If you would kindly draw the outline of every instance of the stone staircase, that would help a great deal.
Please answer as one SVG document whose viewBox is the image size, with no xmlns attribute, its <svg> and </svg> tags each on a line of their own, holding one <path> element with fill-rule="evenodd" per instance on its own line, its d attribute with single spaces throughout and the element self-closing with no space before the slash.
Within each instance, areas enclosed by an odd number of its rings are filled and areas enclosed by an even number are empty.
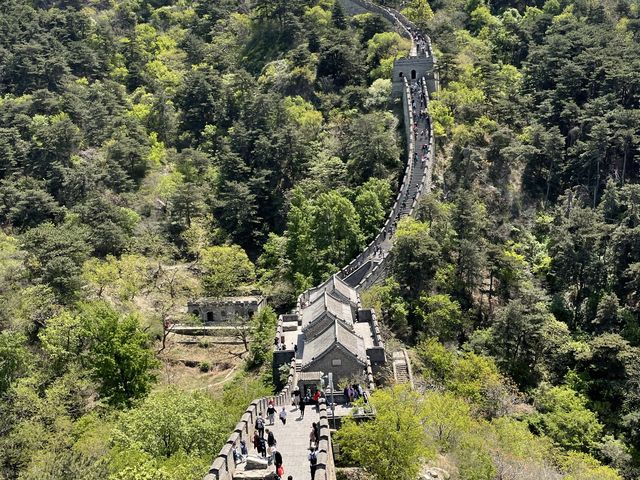
<svg viewBox="0 0 640 480">
<path fill-rule="evenodd" d="M 413 379 L 411 367 L 407 352 L 404 350 L 395 351 L 392 356 L 392 362 L 394 378 L 396 384 L 409 384 L 412 389 L 413 387 Z"/>
</svg>

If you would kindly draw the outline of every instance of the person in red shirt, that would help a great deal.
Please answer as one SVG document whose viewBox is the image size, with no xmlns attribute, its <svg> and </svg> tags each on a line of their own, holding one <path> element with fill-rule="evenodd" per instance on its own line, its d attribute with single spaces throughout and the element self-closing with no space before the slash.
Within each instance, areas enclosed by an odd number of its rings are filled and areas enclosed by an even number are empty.
<svg viewBox="0 0 640 480">
<path fill-rule="evenodd" d="M 312 399 L 315 404 L 317 411 L 319 411 L 319 400 L 321 397 L 321 391 L 319 390 L 318 389 L 314 395 L 313 395 Z"/>
</svg>

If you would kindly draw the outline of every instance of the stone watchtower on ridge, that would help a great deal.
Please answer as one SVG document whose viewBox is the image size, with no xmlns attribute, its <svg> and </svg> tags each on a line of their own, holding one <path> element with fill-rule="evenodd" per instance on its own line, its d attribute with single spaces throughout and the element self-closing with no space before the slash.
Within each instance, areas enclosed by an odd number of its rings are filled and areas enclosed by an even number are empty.
<svg viewBox="0 0 640 480">
<path fill-rule="evenodd" d="M 392 94 L 397 97 L 402 96 L 405 78 L 410 82 L 424 78 L 427 82 L 427 87 L 430 95 L 438 89 L 438 79 L 436 62 L 433 55 L 431 43 L 429 37 L 422 35 L 413 23 L 397 12 L 367 0 L 338 0 L 348 14 L 353 15 L 363 13 L 374 13 L 380 15 L 392 25 L 398 33 L 412 41 L 412 47 L 409 56 L 395 61 L 393 66 L 392 83 Z"/>
<path fill-rule="evenodd" d="M 404 88 L 404 77 L 410 82 L 418 80 L 424 77 L 427 82 L 427 87 L 430 94 L 437 90 L 437 80 L 434 71 L 434 57 L 423 55 L 410 56 L 406 58 L 399 59 L 394 62 L 393 69 L 392 92 L 394 96 L 401 96 Z"/>
</svg>

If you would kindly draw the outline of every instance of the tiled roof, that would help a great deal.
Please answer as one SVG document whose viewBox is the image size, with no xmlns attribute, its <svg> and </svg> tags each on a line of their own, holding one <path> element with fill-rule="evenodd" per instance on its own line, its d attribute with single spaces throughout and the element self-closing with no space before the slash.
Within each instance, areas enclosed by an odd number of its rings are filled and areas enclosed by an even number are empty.
<svg viewBox="0 0 640 480">
<path fill-rule="evenodd" d="M 366 364 L 366 351 L 363 338 L 354 333 L 349 327 L 339 320 L 335 320 L 319 335 L 314 339 L 305 343 L 304 352 L 302 362 L 303 368 L 308 365 L 318 360 L 335 347 L 341 347 L 350 354 L 356 357 L 361 364 Z"/>
<path fill-rule="evenodd" d="M 319 296 L 311 303 L 302 309 L 302 326 L 304 328 L 312 322 L 319 318 L 326 312 L 348 323 L 353 323 L 353 313 L 350 305 L 336 298 L 331 294 L 325 291 L 323 295 Z"/>
<path fill-rule="evenodd" d="M 333 275 L 327 284 L 323 286 L 323 287 L 311 292 L 309 296 L 309 302 L 312 303 L 326 292 L 330 292 L 335 296 L 354 305 L 357 305 L 358 299 L 357 291 L 342 280 L 337 275 Z"/>
</svg>

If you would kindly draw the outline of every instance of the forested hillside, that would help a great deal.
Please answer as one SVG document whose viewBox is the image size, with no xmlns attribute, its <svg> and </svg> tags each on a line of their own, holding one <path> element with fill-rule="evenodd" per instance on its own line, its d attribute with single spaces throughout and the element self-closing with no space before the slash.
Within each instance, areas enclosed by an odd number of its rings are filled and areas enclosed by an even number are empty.
<svg viewBox="0 0 640 480">
<path fill-rule="evenodd" d="M 635 2 L 548 1 L 532 2 L 432 1 L 416 0 L 395 4 L 432 36 L 439 61 L 441 88 L 429 106 L 435 125 L 437 146 L 436 190 L 421 201 L 417 218 L 401 224 L 395 237 L 393 279 L 369 292 L 367 301 L 378 308 L 395 334 L 416 345 L 415 357 L 427 385 L 470 400 L 475 421 L 490 422 L 493 434 L 480 425 L 464 427 L 453 444 L 435 436 L 436 452 L 458 459 L 460 465 L 483 473 L 465 478 L 553 478 L 549 464 L 573 478 L 609 478 L 605 472 L 576 474 L 544 447 L 540 462 L 522 460 L 513 437 L 504 442 L 504 419 L 517 418 L 553 447 L 596 457 L 630 479 L 640 476 L 640 354 L 638 212 L 639 199 L 640 81 L 639 5 Z M 468 440 L 474 430 L 486 443 L 472 448 L 488 456 L 469 465 Z M 519 459 L 520 476 L 505 476 L 515 464 L 503 461 L 505 456 Z"/>
<path fill-rule="evenodd" d="M 209 394 L 177 388 L 171 380 L 171 364 L 165 357 L 171 324 L 194 321 L 183 313 L 187 301 L 203 294 L 217 296 L 261 290 L 275 307 L 290 305 L 296 294 L 348 262 L 381 226 L 402 168 L 397 116 L 392 113 L 390 71 L 393 59 L 406 54 L 411 46 L 379 18 L 367 14 L 349 21 L 332 1 L 86 0 L 9 0 L 0 2 L 0 343 L 0 479 L 200 479 L 248 402 L 268 390 L 254 370 Z M 252 342 L 245 364 L 253 369 L 268 359 L 276 318 L 269 308 L 251 324 Z"/>
<path fill-rule="evenodd" d="M 163 352 L 172 322 L 193 322 L 182 310 L 189 298 L 261 291 L 275 308 L 285 311 L 299 293 L 349 262 L 373 237 L 384 221 L 402 172 L 401 112 L 390 96 L 392 61 L 406 55 L 411 45 L 377 15 L 347 16 L 333 0 L 2 0 L 0 10 L 0 479 L 192 480 L 200 478 L 248 402 L 269 390 L 259 367 L 268 360 L 276 314 L 270 308 L 253 320 L 245 370 L 212 394 L 178 387 L 168 380 Z M 632 479 L 640 477 L 640 164 L 640 5 L 632 0 L 555 0 L 523 2 L 468 0 L 389 1 L 432 37 L 442 85 L 430 105 L 438 147 L 433 192 L 421 200 L 416 218 L 402 221 L 395 235 L 390 278 L 364 295 L 393 335 L 411 347 L 421 393 L 383 390 L 372 399 L 382 414 L 366 427 L 347 423 L 339 437 L 345 458 L 379 478 L 412 479 L 420 459 L 441 462 L 460 479 Z M 396 451 L 386 442 L 401 418 L 410 435 L 396 435 Z M 357 448 L 364 443 L 381 446 L 374 456 Z"/>
</svg>

